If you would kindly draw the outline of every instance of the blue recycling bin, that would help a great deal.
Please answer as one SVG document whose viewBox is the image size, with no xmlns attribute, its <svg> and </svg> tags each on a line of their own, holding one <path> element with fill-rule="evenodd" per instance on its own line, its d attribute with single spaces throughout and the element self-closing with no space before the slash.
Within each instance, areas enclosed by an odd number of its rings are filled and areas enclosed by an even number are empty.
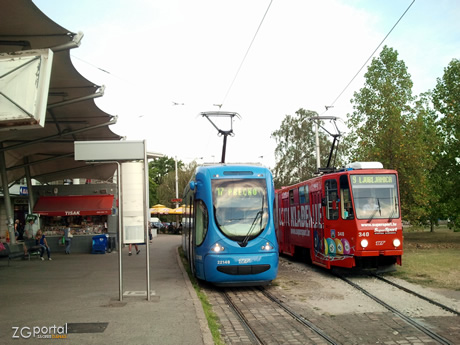
<svg viewBox="0 0 460 345">
<path fill-rule="evenodd" d="M 104 233 L 104 235 L 97 235 L 92 237 L 92 254 L 105 254 L 107 247 L 107 237 Z"/>
</svg>

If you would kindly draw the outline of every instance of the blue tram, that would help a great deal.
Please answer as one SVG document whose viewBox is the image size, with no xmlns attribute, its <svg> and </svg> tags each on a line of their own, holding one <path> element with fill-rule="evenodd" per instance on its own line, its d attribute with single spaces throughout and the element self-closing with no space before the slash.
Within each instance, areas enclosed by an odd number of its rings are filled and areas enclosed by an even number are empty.
<svg viewBox="0 0 460 345">
<path fill-rule="evenodd" d="M 257 165 L 229 164 L 222 163 L 218 164 L 199 166 L 184 192 L 184 200 L 185 206 L 182 245 L 190 264 L 193 274 L 199 279 L 210 282 L 216 285 L 231 286 L 262 285 L 270 283 L 277 275 L 279 254 L 273 215 L 275 192 L 271 173 L 267 168 Z"/>
</svg>

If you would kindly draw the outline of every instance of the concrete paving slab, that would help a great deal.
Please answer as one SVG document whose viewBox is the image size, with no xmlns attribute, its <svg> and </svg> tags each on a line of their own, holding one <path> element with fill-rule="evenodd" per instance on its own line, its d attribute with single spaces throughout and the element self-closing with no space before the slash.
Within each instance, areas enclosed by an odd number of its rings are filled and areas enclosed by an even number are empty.
<svg viewBox="0 0 460 345">
<path fill-rule="evenodd" d="M 119 284 L 118 251 L 107 254 L 69 254 L 52 253 L 52 261 L 42 261 L 37 258 L 29 260 L 13 260 L 8 268 L 6 261 L 0 262 L 0 291 L 2 295 L 0 310 L 0 344 L 30 344 L 35 341 L 43 341 L 51 333 L 56 336 L 59 327 L 63 327 L 67 324 L 66 344 L 213 344 L 212 340 L 201 305 L 178 258 L 177 249 L 181 242 L 181 237 L 176 235 L 158 235 L 150 245 L 150 264 L 151 302 L 146 299 L 146 245 L 139 246 L 141 252 L 128 257 L 128 248 L 122 249 L 123 259 L 123 292 L 134 292 L 119 301 Z M 34 327 L 37 332 L 33 335 Z"/>
</svg>

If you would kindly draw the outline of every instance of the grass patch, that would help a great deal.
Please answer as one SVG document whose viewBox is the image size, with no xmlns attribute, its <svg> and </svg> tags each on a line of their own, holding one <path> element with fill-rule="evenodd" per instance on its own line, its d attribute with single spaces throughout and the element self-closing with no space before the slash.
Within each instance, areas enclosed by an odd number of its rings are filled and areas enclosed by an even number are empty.
<svg viewBox="0 0 460 345">
<path fill-rule="evenodd" d="M 196 278 L 192 275 L 188 261 L 184 254 L 182 247 L 180 247 L 179 252 L 183 265 L 186 270 L 190 280 L 202 304 L 205 315 L 207 319 L 208 325 L 211 332 L 213 338 L 214 344 L 219 345 L 225 345 L 221 337 L 220 330 L 221 325 L 220 325 L 218 317 L 212 309 L 212 306 L 209 302 L 205 293 L 201 289 L 199 283 Z"/>
<path fill-rule="evenodd" d="M 439 288 L 443 288 L 460 291 L 460 233 L 453 231 L 441 226 L 436 228 L 434 232 L 430 232 L 429 229 L 417 228 L 404 229 L 404 252 L 402 260 L 402 266 L 397 268 L 396 272 L 391 273 L 391 275 L 425 286 Z"/>
</svg>

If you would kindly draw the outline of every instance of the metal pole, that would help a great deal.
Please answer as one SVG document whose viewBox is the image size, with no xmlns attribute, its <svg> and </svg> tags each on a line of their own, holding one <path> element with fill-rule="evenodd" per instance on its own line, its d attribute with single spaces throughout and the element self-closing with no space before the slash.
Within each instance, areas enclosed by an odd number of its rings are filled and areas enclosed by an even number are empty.
<svg viewBox="0 0 460 345">
<path fill-rule="evenodd" d="M 24 157 L 24 161 L 25 165 L 24 170 L 25 170 L 26 180 L 28 191 L 28 213 L 31 214 L 33 213 L 33 208 L 35 204 L 32 188 L 32 184 L 30 172 L 30 167 L 28 157 Z"/>
<path fill-rule="evenodd" d="M 150 291 L 150 272 L 149 261 L 150 263 L 149 256 L 149 236 L 148 232 L 149 228 L 148 224 L 149 220 L 149 200 L 148 165 L 146 147 L 146 142 L 144 139 L 144 199 L 144 222 L 145 232 L 146 254 L 146 266 L 147 298 L 148 302 L 151 300 Z M 176 170 L 177 168 L 177 162 L 176 164 Z"/>
<path fill-rule="evenodd" d="M 175 156 L 175 182 L 176 196 L 176 200 L 178 200 L 178 175 L 177 160 L 177 156 Z M 179 206 L 179 202 L 176 201 L 176 208 L 180 207 Z"/>
<path fill-rule="evenodd" d="M 319 138 L 319 119 L 317 119 L 316 126 L 316 156 L 317 168 L 319 172 L 320 164 L 320 155 Z"/>
<path fill-rule="evenodd" d="M 225 163 L 226 149 L 227 142 L 227 138 L 228 134 L 226 133 L 224 133 L 223 136 L 223 147 L 222 152 L 221 163 Z"/>
<path fill-rule="evenodd" d="M 122 256 L 123 234 L 123 228 L 122 207 L 123 209 L 122 202 L 122 197 L 121 174 L 121 166 L 119 162 L 116 162 L 117 166 L 117 176 L 118 198 L 118 229 L 119 241 L 118 245 L 119 249 L 118 251 L 119 257 L 118 256 L 119 262 L 119 300 L 122 301 L 123 299 L 123 285 L 122 262 Z"/>
<path fill-rule="evenodd" d="M 319 138 L 319 134 L 320 120 L 327 119 L 333 120 L 336 121 L 337 119 L 337 117 L 333 116 L 313 116 L 308 119 L 310 120 L 317 120 L 316 125 L 316 151 L 317 165 L 318 171 L 319 173 L 320 163 L 320 157 Z M 326 130 L 331 136 L 332 134 L 330 133 Z M 325 128 L 323 127 L 322 127 L 323 129 Z"/>
<path fill-rule="evenodd" d="M 3 151 L 0 151 L 0 171 L 2 182 L 2 186 L 5 205 L 7 220 L 7 230 L 5 230 L 9 232 L 10 244 L 16 244 L 15 237 L 14 228 L 13 211 L 10 197 L 9 192 L 8 177 L 7 179 L 6 165 L 5 156 Z M 3 143 L 0 143 L 0 148 L 3 148 Z"/>
</svg>

